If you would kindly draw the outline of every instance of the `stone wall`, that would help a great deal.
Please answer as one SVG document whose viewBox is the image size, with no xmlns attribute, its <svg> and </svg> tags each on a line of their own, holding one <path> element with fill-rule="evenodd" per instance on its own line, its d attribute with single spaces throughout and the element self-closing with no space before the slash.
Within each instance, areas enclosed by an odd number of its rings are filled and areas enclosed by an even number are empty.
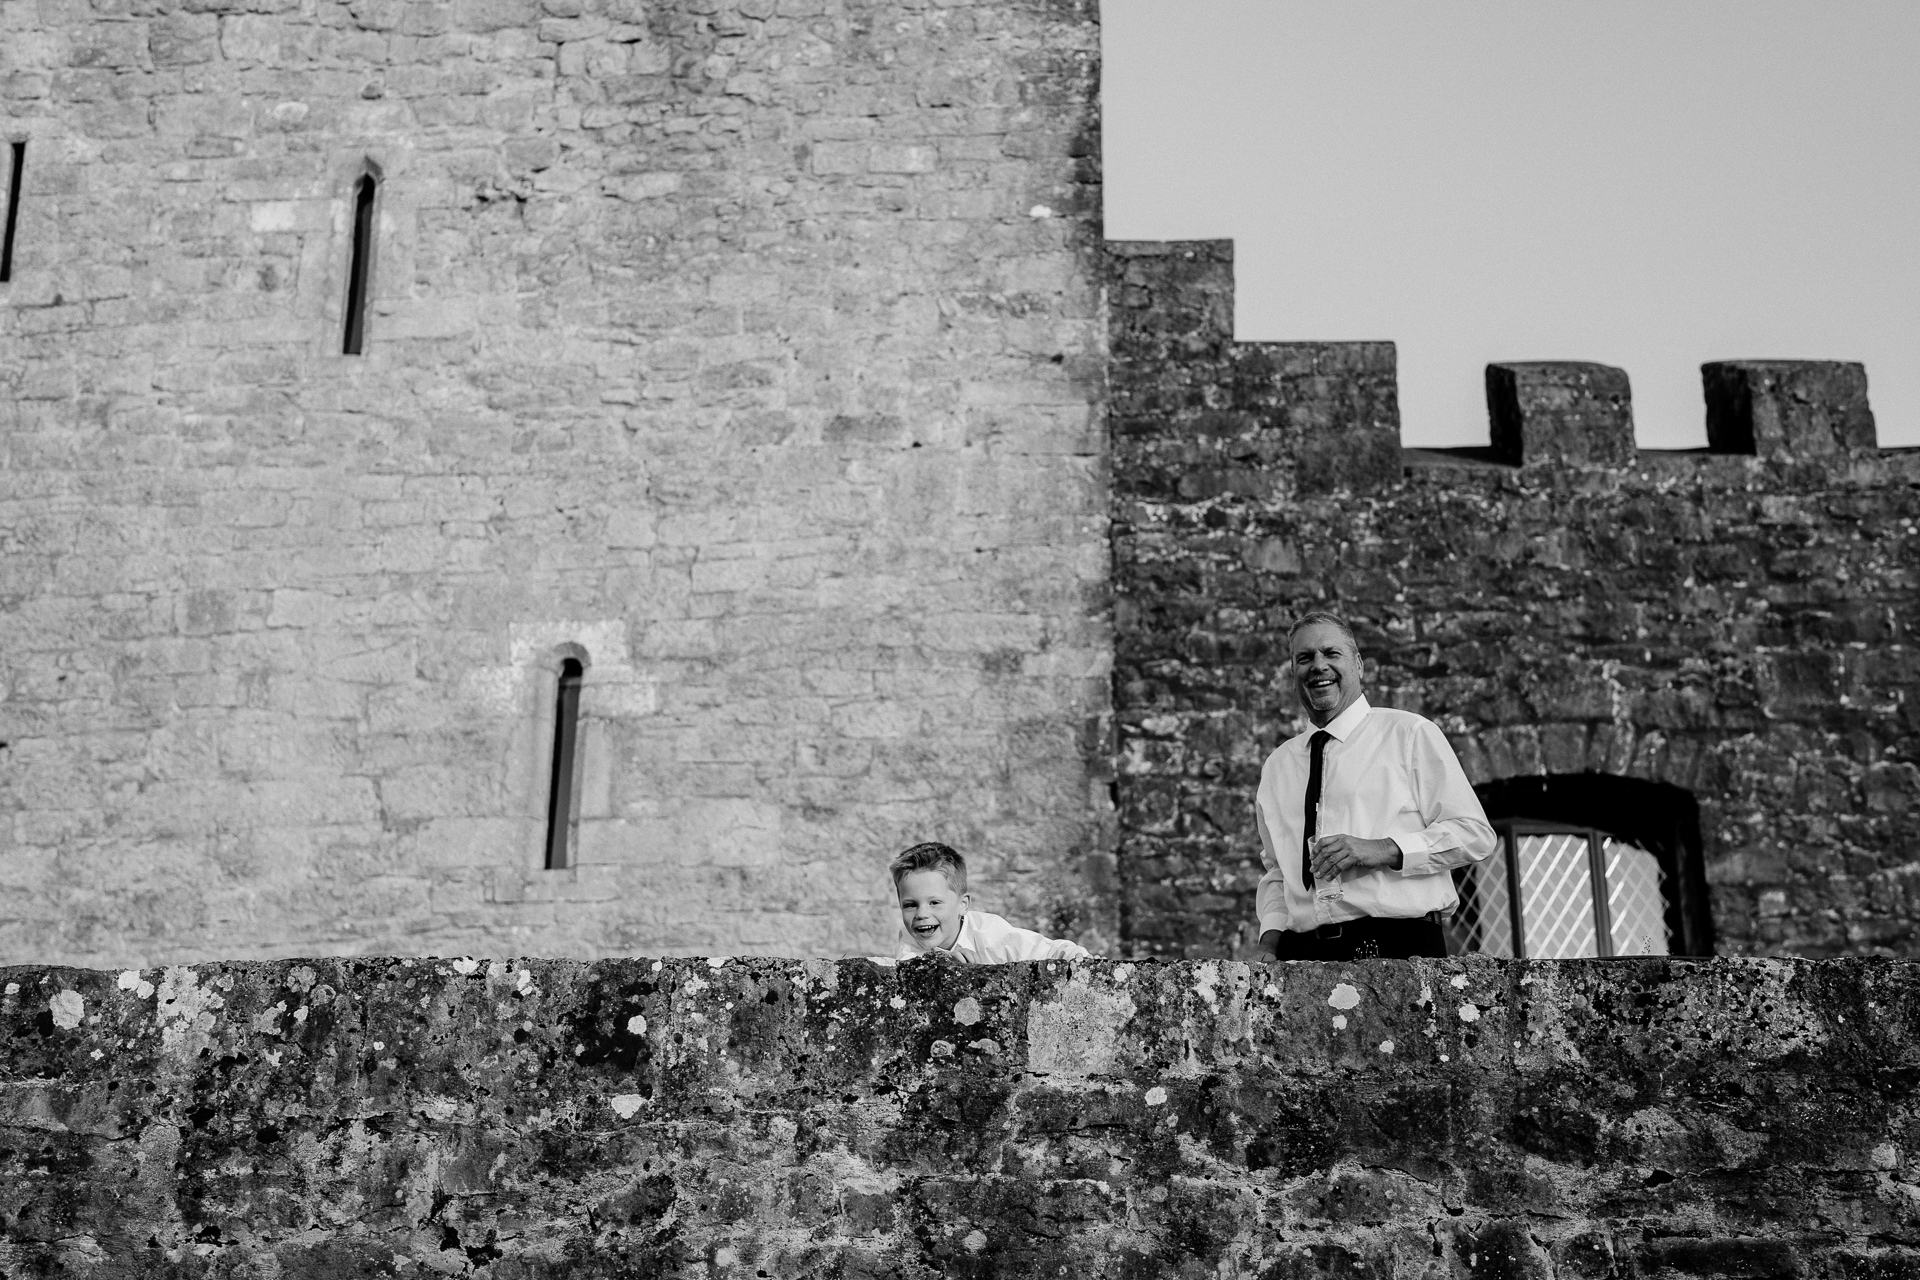
<svg viewBox="0 0 1920 1280">
<path fill-rule="evenodd" d="M 1501 962 L 1477 959 L 1287 966 L 1275 978 L 1232 962 L 877 968 L 863 961 L 322 961 L 104 973 L 37 968 L 0 972 L 0 1271 L 43 1277 L 433 1276 L 548 1277 L 1354 1277 L 1821 1277 L 1886 1280 L 1919 1275 L 1920 971 L 1877 961 Z"/>
<path fill-rule="evenodd" d="M 1448 734 L 1475 783 L 1532 775 L 1613 774 L 1677 786 L 1697 799 L 1718 946 L 1729 953 L 1920 955 L 1920 655 L 1913 646 L 1920 599 L 1920 451 L 1878 450 L 1859 365 L 1737 361 L 1706 367 L 1710 450 L 1662 452 L 1635 449 L 1627 374 L 1595 364 L 1512 364 L 1489 369 L 1490 445 L 1451 452 L 1400 449 L 1391 344 L 1233 343 L 1230 243 L 1111 245 L 1116 707 L 1124 928 L 1137 954 L 1222 955 L 1245 943 L 1260 864 L 1251 799 L 1265 753 L 1305 724 L 1284 667 L 1284 627 L 1315 606 L 1344 612 L 1358 627 L 1371 699 L 1431 716 Z"/>
<path fill-rule="evenodd" d="M 37 0 L 0 6 L 0 136 L 27 141 L 14 278 L 0 292 L 0 956 L 106 964 L 219 956 L 454 950 L 569 955 L 704 950 L 857 955 L 892 935 L 883 860 L 907 841 L 939 836 L 975 855 L 984 903 L 1050 929 L 1110 942 L 1106 583 L 1096 17 L 1092 1 L 640 0 Z M 566 656 L 585 661 L 577 866 L 542 870 L 555 681 Z M 341 355 L 355 182 L 379 175 L 366 354 Z"/>
</svg>

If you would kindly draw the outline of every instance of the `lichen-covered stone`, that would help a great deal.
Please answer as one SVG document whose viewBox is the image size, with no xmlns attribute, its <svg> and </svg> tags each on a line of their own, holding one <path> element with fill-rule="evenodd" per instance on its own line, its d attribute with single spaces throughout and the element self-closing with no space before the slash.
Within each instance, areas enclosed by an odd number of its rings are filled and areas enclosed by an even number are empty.
<svg viewBox="0 0 1920 1280">
<path fill-rule="evenodd" d="M 110 973 L 25 967 L 0 973 L 0 1270 L 11 1276 L 1040 1276 L 1399 1276 L 1908 1275 L 1920 1268 L 1920 1201 L 1911 1165 L 1920 1134 L 1920 968 L 1887 961 L 1500 962 L 1475 959 L 1288 966 L 1275 975 L 1232 962 L 1086 962 L 977 967 L 776 960 L 555 961 L 313 960 Z"/>
</svg>

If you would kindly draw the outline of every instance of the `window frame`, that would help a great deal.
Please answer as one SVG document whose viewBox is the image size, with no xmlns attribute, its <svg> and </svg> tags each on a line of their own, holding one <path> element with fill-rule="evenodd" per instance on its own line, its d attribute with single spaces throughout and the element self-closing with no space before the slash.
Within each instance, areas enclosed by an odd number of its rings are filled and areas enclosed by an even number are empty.
<svg viewBox="0 0 1920 1280">
<path fill-rule="evenodd" d="M 1523 835 L 1584 835 L 1587 845 L 1589 885 L 1592 899 L 1597 958 L 1614 958 L 1610 908 L 1608 898 L 1604 846 L 1607 835 L 1596 828 L 1574 823 L 1522 818 L 1507 818 L 1492 822 L 1506 865 L 1514 952 L 1517 957 L 1527 957 L 1525 930 L 1526 904 L 1521 895 L 1520 870 L 1517 854 L 1517 837 Z"/>
<path fill-rule="evenodd" d="M 1524 819 L 1547 823 L 1556 829 L 1597 829 L 1603 836 L 1626 842 L 1652 855 L 1666 878 L 1665 919 L 1672 958 L 1715 956 L 1716 933 L 1705 864 L 1699 805 L 1693 794 L 1683 787 L 1650 779 L 1595 771 L 1569 773 L 1512 775 L 1475 784 L 1475 790 L 1493 826 Z"/>
<path fill-rule="evenodd" d="M 1665 958 L 1689 956 L 1684 916 L 1685 905 L 1679 886 L 1679 868 L 1671 850 L 1648 848 L 1618 833 L 1576 821 L 1504 816 L 1490 821 L 1499 842 L 1494 856 L 1502 859 L 1508 897 L 1508 940 L 1515 958 L 1542 958 L 1529 953 L 1526 932 L 1526 903 L 1521 890 L 1521 871 L 1517 853 L 1517 838 L 1523 836 L 1583 836 L 1587 847 L 1587 872 L 1597 953 L 1587 959 L 1640 959 L 1645 957 L 1616 955 L 1605 848 L 1609 839 L 1641 850 L 1656 859 L 1662 876 L 1661 900 L 1668 948 Z M 1471 867 L 1461 867 L 1455 872 L 1456 888 L 1463 900 L 1467 897 L 1466 880 L 1472 873 Z"/>
<path fill-rule="evenodd" d="M 581 694 L 587 669 L 584 659 L 569 655 L 560 664 L 555 688 L 553 734 L 549 765 L 550 776 L 543 864 L 546 871 L 567 871 L 577 865 L 577 850 L 581 778 L 579 739 Z"/>
</svg>

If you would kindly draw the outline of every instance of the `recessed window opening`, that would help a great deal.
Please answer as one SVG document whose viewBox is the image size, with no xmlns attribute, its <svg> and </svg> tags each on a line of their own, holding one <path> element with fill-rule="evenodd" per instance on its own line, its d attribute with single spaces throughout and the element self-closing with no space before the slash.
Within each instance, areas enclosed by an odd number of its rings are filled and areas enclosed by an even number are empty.
<svg viewBox="0 0 1920 1280">
<path fill-rule="evenodd" d="M 368 301 L 373 249 L 374 207 L 377 182 L 373 173 L 363 174 L 356 185 L 343 354 L 358 355 L 363 353 L 365 336 L 365 314 Z"/>
<path fill-rule="evenodd" d="M 1507 957 L 1558 958 L 1712 954 L 1712 931 L 1700 851 L 1697 805 L 1685 790 L 1663 784 L 1596 774 L 1507 779 L 1478 789 L 1500 840 L 1492 857 L 1454 873 L 1461 902 L 1449 927 L 1449 950 Z"/>
<path fill-rule="evenodd" d="M 584 669 L 580 660 L 569 658 L 562 663 L 558 684 L 555 713 L 545 863 L 547 870 L 559 870 L 571 866 L 577 818 L 575 803 L 577 777 L 576 752 L 580 693 Z"/>
<path fill-rule="evenodd" d="M 4 228 L 0 232 L 0 283 L 10 282 L 24 169 L 25 141 L 14 141 L 10 147 L 11 159 L 5 209 Z"/>
</svg>

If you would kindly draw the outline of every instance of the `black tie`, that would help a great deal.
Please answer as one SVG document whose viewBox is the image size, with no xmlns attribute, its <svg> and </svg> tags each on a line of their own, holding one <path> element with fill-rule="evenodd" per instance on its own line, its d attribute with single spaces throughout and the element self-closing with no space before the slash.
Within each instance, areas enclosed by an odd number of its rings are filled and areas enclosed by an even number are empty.
<svg viewBox="0 0 1920 1280">
<path fill-rule="evenodd" d="M 1311 866 L 1311 849 L 1317 826 L 1317 812 L 1321 795 L 1323 775 L 1323 748 L 1331 736 L 1326 730 L 1315 731 L 1310 740 L 1310 770 L 1305 797 L 1305 814 L 1302 850 L 1302 879 L 1307 890 L 1311 892 L 1314 887 L 1314 878 Z"/>
</svg>

